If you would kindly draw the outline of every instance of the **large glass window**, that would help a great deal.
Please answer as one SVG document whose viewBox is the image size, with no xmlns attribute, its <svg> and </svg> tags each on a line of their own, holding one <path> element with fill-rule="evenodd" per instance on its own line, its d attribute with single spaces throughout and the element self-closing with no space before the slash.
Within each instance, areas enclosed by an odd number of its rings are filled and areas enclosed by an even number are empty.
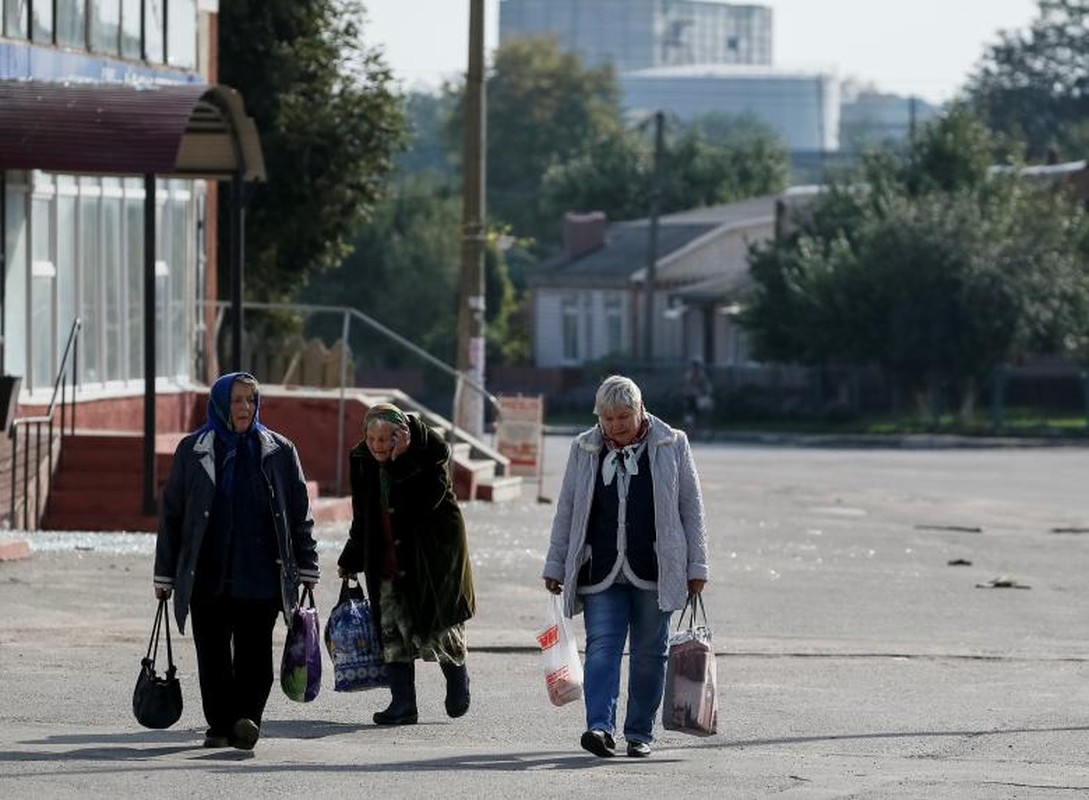
<svg viewBox="0 0 1089 800">
<path fill-rule="evenodd" d="M 56 15 L 55 19 L 56 41 L 57 45 L 80 49 L 86 49 L 86 0 L 55 0 Z"/>
<path fill-rule="evenodd" d="M 58 367 L 73 322 L 76 316 L 77 234 L 77 198 L 72 194 L 65 193 L 59 188 L 57 202 L 56 250 L 58 339 L 57 346 Z"/>
<path fill-rule="evenodd" d="M 144 0 L 145 17 L 144 46 L 145 57 L 148 61 L 160 63 L 164 61 L 165 31 L 164 0 Z"/>
<path fill-rule="evenodd" d="M 45 2 L 39 0 L 33 4 L 32 36 L 33 42 L 44 44 L 52 44 L 53 38 L 53 5 L 51 1 Z"/>
<path fill-rule="evenodd" d="M 170 277 L 168 294 L 169 310 L 168 320 L 172 336 L 168 352 L 168 361 L 161 372 L 172 375 L 188 375 L 188 350 L 190 343 L 187 335 L 187 301 L 191 294 L 187 289 L 187 281 L 190 246 L 189 206 L 188 195 L 176 192 L 168 206 L 170 243 L 169 253 Z"/>
<path fill-rule="evenodd" d="M 123 272 L 121 244 L 121 224 L 122 202 L 119 191 L 104 187 L 104 196 L 102 202 L 102 268 L 104 299 L 102 318 L 104 325 L 104 360 L 105 380 L 124 380 L 124 332 L 123 328 L 124 302 L 122 291 Z"/>
<path fill-rule="evenodd" d="M 96 0 L 90 4 L 90 49 L 96 52 L 115 55 L 120 53 L 121 0 Z"/>
<path fill-rule="evenodd" d="M 29 383 L 32 388 L 46 388 L 52 385 L 54 371 L 53 358 L 55 353 L 53 303 L 56 269 L 52 250 L 53 234 L 52 214 L 53 202 L 51 197 L 33 197 L 31 208 L 32 248 L 31 273 L 31 351 L 33 360 Z"/>
<path fill-rule="evenodd" d="M 11 181 L 9 172 L 9 179 L 5 187 L 5 298 L 4 321 L 5 371 L 10 375 L 26 376 L 26 314 L 27 236 L 26 187 Z"/>
<path fill-rule="evenodd" d="M 168 33 L 167 60 L 171 65 L 191 69 L 196 69 L 197 45 L 197 13 L 196 0 L 170 0 L 167 7 L 169 16 L 167 29 Z"/>
<path fill-rule="evenodd" d="M 27 0 L 3 0 L 3 32 L 5 36 L 15 39 L 26 39 L 28 32 L 28 7 Z"/>
<path fill-rule="evenodd" d="M 143 57 L 142 40 L 142 23 L 141 19 L 142 7 L 142 0 L 121 0 L 121 55 L 126 58 L 139 59 Z"/>
<path fill-rule="evenodd" d="M 128 378 L 133 379 L 142 379 L 144 374 L 143 361 L 143 334 L 143 259 L 144 233 L 142 192 L 139 188 L 137 178 L 127 183 L 125 206 L 125 232 L 127 269 L 126 274 L 128 361 Z"/>
<path fill-rule="evenodd" d="M 99 340 L 101 334 L 100 249 L 101 214 L 101 201 L 94 189 L 92 179 L 82 179 L 84 193 L 80 200 L 81 256 L 80 263 L 80 314 L 83 320 L 80 354 L 82 383 L 100 383 L 103 379 L 103 369 L 100 363 L 101 351 Z"/>
</svg>

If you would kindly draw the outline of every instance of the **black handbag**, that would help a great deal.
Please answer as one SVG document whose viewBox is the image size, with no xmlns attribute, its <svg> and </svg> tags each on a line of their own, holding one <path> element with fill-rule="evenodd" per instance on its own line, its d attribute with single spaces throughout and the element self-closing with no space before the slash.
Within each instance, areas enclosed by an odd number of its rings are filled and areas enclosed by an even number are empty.
<svg viewBox="0 0 1089 800">
<path fill-rule="evenodd" d="M 136 719 L 142 726 L 153 729 L 169 728 L 180 718 L 183 708 L 181 688 L 173 661 L 170 634 L 169 616 L 166 598 L 160 600 L 156 614 L 146 656 L 142 659 L 140 671 L 133 693 L 133 711 Z M 167 669 L 161 676 L 156 673 L 155 668 L 160 632 L 164 626 L 166 634 Z"/>
</svg>

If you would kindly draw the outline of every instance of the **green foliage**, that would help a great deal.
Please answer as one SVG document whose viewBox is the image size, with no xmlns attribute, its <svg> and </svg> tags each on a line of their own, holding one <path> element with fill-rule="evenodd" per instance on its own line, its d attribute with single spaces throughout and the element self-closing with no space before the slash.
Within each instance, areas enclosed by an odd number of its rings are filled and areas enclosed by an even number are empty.
<svg viewBox="0 0 1089 800">
<path fill-rule="evenodd" d="M 314 278 L 303 294 L 303 302 L 353 307 L 383 323 L 447 363 L 455 361 L 457 284 L 459 272 L 461 197 L 424 177 L 407 180 L 378 204 L 369 222 L 358 230 L 351 253 L 339 267 Z M 368 335 L 366 348 L 356 348 L 364 363 L 380 366 L 419 366 L 411 352 L 376 335 Z"/>
<path fill-rule="evenodd" d="M 787 182 L 788 158 L 785 148 L 772 131 L 747 118 L 731 118 L 726 115 L 709 115 L 680 130 L 678 135 L 667 138 L 663 155 L 661 212 L 666 213 L 727 202 L 781 191 Z M 558 221 L 566 211 L 604 211 L 609 220 L 637 219 L 648 215 L 654 165 L 653 146 L 647 131 L 639 132 L 616 123 L 586 145 L 574 158 L 554 164 L 544 175 L 541 206 L 545 217 Z"/>
<path fill-rule="evenodd" d="M 542 176 L 553 162 L 566 160 L 577 154 L 586 142 L 594 140 L 619 118 L 618 88 L 614 72 L 610 67 L 584 68 L 579 55 L 562 51 L 553 37 L 514 39 L 496 50 L 487 80 L 487 190 L 490 216 L 511 226 L 518 235 L 551 240 L 558 239 L 558 220 L 542 215 L 539 203 Z M 461 155 L 463 118 L 463 85 L 446 87 L 455 98 L 456 110 L 450 119 L 447 131 L 451 150 Z"/>
<path fill-rule="evenodd" d="M 959 386 L 967 410 L 976 389 L 997 365 L 1029 352 L 1074 352 L 1085 346 L 1089 328 L 1089 275 L 1084 268 L 1089 232 L 1084 211 L 1067 196 L 1027 182 L 1014 170 L 988 176 L 983 154 L 990 152 L 991 140 L 978 122 L 959 109 L 926 128 L 912 148 L 900 153 L 888 151 L 867 160 L 865 184 L 833 186 L 794 219 L 794 227 L 777 241 L 755 247 L 750 258 L 754 289 L 741 323 L 748 327 L 758 359 L 817 363 L 878 364 L 919 397 L 944 384 Z"/>
<path fill-rule="evenodd" d="M 1001 33 L 999 41 L 988 49 L 966 88 L 966 98 L 993 130 L 1025 142 L 1030 160 L 1040 160 L 1052 153 L 1068 158 L 1082 158 L 1089 141 L 1089 114 L 1085 91 L 1089 76 L 1089 3 L 1084 0 L 1038 0 L 1038 15 L 1027 31 L 1009 31 Z"/>
<path fill-rule="evenodd" d="M 425 176 L 409 177 L 379 203 L 370 221 L 358 231 L 351 255 L 336 269 L 315 277 L 302 295 L 303 302 L 355 308 L 383 323 L 448 364 L 455 364 L 457 304 L 459 292 L 461 237 L 461 197 L 452 188 Z M 515 292 L 493 234 L 485 251 L 486 330 L 490 360 L 518 360 L 528 349 L 526 333 L 520 332 Z M 383 367 L 420 366 L 417 358 L 404 347 L 368 332 L 365 348 L 355 347 L 364 363 Z"/>
<path fill-rule="evenodd" d="M 454 111 L 454 97 L 449 94 L 433 94 L 421 92 L 411 92 L 405 98 L 404 104 L 409 140 L 404 152 L 397 159 L 398 172 L 409 175 L 430 175 L 443 182 L 451 182 L 455 179 L 458 160 L 448 149 L 445 137 L 445 132 L 450 118 Z"/>
<path fill-rule="evenodd" d="M 349 241 L 381 195 L 402 140 L 404 123 L 400 100 L 391 87 L 391 75 L 378 53 L 362 44 L 362 6 L 354 0 L 313 0 L 303 3 L 286 0 L 224 0 L 220 4 L 220 80 L 241 92 L 260 133 L 269 182 L 257 186 L 247 210 L 246 285 L 248 297 L 270 301 L 286 297 L 312 274 L 337 266 L 349 251 Z M 227 235 L 226 225 L 220 225 L 221 238 Z"/>
</svg>

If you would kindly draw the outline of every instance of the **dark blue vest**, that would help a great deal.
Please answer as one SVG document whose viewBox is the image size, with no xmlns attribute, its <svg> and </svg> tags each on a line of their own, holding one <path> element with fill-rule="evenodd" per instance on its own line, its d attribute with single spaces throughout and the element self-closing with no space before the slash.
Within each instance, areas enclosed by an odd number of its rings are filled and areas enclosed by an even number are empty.
<svg viewBox="0 0 1089 800">
<path fill-rule="evenodd" d="M 638 473 L 629 477 L 625 534 L 626 542 L 625 551 L 628 562 L 637 577 L 650 581 L 658 581 L 658 567 L 655 549 L 656 536 L 653 485 L 650 474 L 649 446 L 644 448 L 638 460 Z M 578 586 L 593 585 L 602 581 L 612 570 L 618 557 L 619 478 L 615 477 L 607 487 L 603 482 L 601 468 L 604 462 L 604 450 L 599 464 L 586 535 L 586 542 L 590 549 L 591 559 L 580 569 Z"/>
</svg>

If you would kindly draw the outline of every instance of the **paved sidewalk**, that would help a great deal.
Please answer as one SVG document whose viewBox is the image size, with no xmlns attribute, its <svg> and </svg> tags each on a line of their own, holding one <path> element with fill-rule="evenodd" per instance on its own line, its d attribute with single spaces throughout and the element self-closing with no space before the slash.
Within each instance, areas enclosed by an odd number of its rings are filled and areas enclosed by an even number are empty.
<svg viewBox="0 0 1089 800">
<path fill-rule="evenodd" d="M 187 705 L 182 720 L 169 731 L 143 731 L 131 719 L 130 696 L 154 608 L 150 583 L 150 535 L 31 534 L 32 558 L 0 564 L 0 798 L 175 797 L 345 797 L 379 793 L 388 798 L 568 797 L 883 798 L 1072 798 L 1089 794 L 1089 542 L 1089 451 L 1067 448 L 968 450 L 842 450 L 710 444 L 696 446 L 712 536 L 712 582 L 705 593 L 719 657 L 720 735 L 704 739 L 663 732 L 651 759 L 596 759 L 577 748 L 583 722 L 579 703 L 555 709 L 547 701 L 533 635 L 544 617 L 546 597 L 538 577 L 554 506 L 533 502 L 466 505 L 480 613 L 469 625 L 473 708 L 461 721 L 444 717 L 438 666 L 420 667 L 421 724 L 396 730 L 376 729 L 369 716 L 385 703 L 384 693 L 335 694 L 328 679 L 313 704 L 293 704 L 274 686 L 262 739 L 253 753 L 199 749 L 203 726 L 190 636 L 174 639 Z M 549 437 L 543 495 L 555 498 L 568 440 Z M 321 529 L 323 566 L 331 573 L 345 530 Z M 324 614 L 332 605 L 338 585 L 327 577 L 316 597 Z M 1003 577 L 1031 589 L 982 588 Z"/>
</svg>

